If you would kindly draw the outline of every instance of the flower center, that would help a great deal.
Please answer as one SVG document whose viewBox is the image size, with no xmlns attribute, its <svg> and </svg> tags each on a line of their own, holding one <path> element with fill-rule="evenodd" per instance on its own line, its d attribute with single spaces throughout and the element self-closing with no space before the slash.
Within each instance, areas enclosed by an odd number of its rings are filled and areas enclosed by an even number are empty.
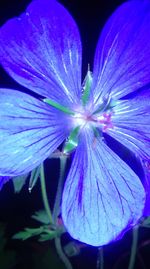
<svg viewBox="0 0 150 269">
<path fill-rule="evenodd" d="M 76 126 L 80 126 L 83 127 L 89 124 L 92 120 L 92 118 L 88 112 L 82 113 L 78 112 L 80 113 L 75 113 L 74 117 L 73 115 L 73 120 Z"/>
<path fill-rule="evenodd" d="M 112 117 L 112 111 L 109 111 L 98 114 L 92 114 L 86 111 L 82 112 L 77 112 L 72 116 L 71 116 L 73 124 L 73 127 L 71 132 L 66 142 L 65 143 L 63 151 L 64 154 L 68 154 L 77 147 L 78 143 L 78 139 L 81 132 L 86 129 L 92 128 L 94 132 L 95 136 L 95 139 L 99 134 L 99 130 L 102 132 L 106 132 L 108 129 L 113 128 L 113 125 L 111 117 Z"/>
<path fill-rule="evenodd" d="M 113 128 L 114 127 L 112 121 L 112 112 L 110 111 L 106 112 L 104 112 L 97 115 L 90 114 L 89 112 L 75 113 L 74 117 L 73 115 L 73 120 L 74 126 L 80 126 L 80 128 L 85 129 L 83 128 L 88 128 L 92 127 L 101 129 L 104 133 L 105 132 L 109 129 Z"/>
</svg>

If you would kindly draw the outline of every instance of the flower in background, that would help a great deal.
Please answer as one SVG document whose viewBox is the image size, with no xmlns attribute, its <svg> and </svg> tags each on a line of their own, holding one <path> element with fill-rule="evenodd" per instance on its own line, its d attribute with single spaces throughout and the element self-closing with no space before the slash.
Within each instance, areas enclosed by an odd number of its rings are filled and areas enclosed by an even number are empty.
<svg viewBox="0 0 150 269">
<path fill-rule="evenodd" d="M 10 177 L 17 176 L 29 172 L 41 163 L 65 141 L 63 149 L 64 154 L 74 153 L 72 164 L 64 186 L 62 201 L 62 215 L 65 226 L 73 238 L 91 245 L 98 246 L 104 245 L 121 237 L 128 229 L 137 224 L 145 212 L 148 188 L 148 183 L 142 184 L 138 176 L 107 144 L 103 136 L 104 132 L 118 141 L 134 153 L 139 159 L 148 159 L 150 151 L 150 46 L 150 3 L 146 1 L 133 1 L 127 2 L 120 6 L 110 18 L 106 24 L 100 36 L 95 54 L 93 74 L 88 71 L 85 81 L 81 85 L 81 74 L 82 52 L 80 37 L 76 24 L 70 15 L 61 4 L 53 0 L 34 0 L 20 17 L 9 20 L 0 30 L 0 62 L 13 79 L 40 96 L 37 97 L 11 89 L 0 89 L 0 175 Z"/>
<path fill-rule="evenodd" d="M 10 180 L 10 177 L 8 176 L 3 176 L 5 177 L 1 176 L 0 177 L 0 190 L 1 190 L 4 184 Z"/>
</svg>

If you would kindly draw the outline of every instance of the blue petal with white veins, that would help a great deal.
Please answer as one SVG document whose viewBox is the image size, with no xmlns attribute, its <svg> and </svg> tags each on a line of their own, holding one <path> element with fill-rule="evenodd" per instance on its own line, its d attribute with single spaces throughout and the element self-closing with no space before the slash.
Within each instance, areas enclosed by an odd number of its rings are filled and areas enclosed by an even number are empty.
<svg viewBox="0 0 150 269">
<path fill-rule="evenodd" d="M 132 0 L 134 1 L 127 1 L 120 6 L 108 20 L 100 36 L 97 47 L 94 61 L 93 80 L 93 91 L 92 93 L 94 97 L 95 103 L 101 102 L 101 98 L 105 98 L 109 95 L 115 99 L 119 99 L 136 90 L 150 83 L 150 8 L 150 2 L 148 1 Z"/>
<path fill-rule="evenodd" d="M 81 138 L 80 143 L 76 151 L 71 168 L 65 183 L 62 200 L 62 216 L 66 228 L 73 238 L 93 246 L 101 246 L 122 237 L 125 232 L 139 221 L 143 211 L 145 203 L 145 192 L 140 180 L 130 167 L 117 156 L 99 137 L 96 141 L 92 133 L 83 133 Z"/>
<path fill-rule="evenodd" d="M 34 0 L 28 7 L 25 13 L 21 14 L 19 18 L 14 18 L 10 20 L 0 28 L 0 62 L 6 70 L 17 82 L 43 96 L 58 102 L 61 101 L 62 104 L 67 106 L 71 103 L 77 101 L 81 93 L 81 71 L 82 51 L 80 38 L 78 29 L 73 19 L 61 4 L 53 0 Z"/>
<path fill-rule="evenodd" d="M 26 94 L 21 92 L 9 89 L 0 89 L 0 176 L 16 176 L 21 174 L 25 174 L 33 169 L 45 160 L 63 141 L 67 136 L 69 132 L 68 127 L 69 126 L 68 121 L 67 115 L 65 115 L 61 112 L 45 103 Z"/>
<path fill-rule="evenodd" d="M 146 91 L 142 91 L 142 93 L 135 97 L 128 100 L 122 100 L 118 101 L 116 106 L 113 109 L 114 113 L 112 117 L 112 121 L 114 128 L 108 129 L 108 134 L 110 135 L 136 154 L 139 157 L 143 159 L 150 158 L 150 91 L 149 89 Z"/>
</svg>

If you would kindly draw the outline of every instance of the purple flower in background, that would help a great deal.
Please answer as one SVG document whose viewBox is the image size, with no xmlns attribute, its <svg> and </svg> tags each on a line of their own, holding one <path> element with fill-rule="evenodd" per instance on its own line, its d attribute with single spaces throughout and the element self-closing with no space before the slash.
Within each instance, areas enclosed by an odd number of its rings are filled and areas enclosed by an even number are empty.
<svg viewBox="0 0 150 269">
<path fill-rule="evenodd" d="M 4 176 L 0 176 L 0 190 L 1 190 L 4 184 L 10 180 L 10 177 L 8 176 L 2 177 Z"/>
<path fill-rule="evenodd" d="M 137 224 L 142 215 L 147 213 L 147 192 L 148 184 L 142 184 L 139 178 L 135 173 L 107 144 L 104 138 L 103 133 L 114 138 L 130 150 L 141 159 L 148 159 L 150 150 L 150 25 L 150 3 L 146 1 L 133 1 L 127 2 L 120 6 L 107 22 L 99 38 L 95 55 L 93 73 L 88 72 L 83 85 L 81 83 L 82 48 L 79 33 L 76 25 L 69 13 L 57 2 L 53 0 L 34 0 L 20 17 L 9 20 L 0 30 L 0 62 L 9 74 L 18 82 L 41 96 L 36 98 L 24 93 L 10 89 L 0 89 L 0 175 L 5 177 L 16 176 L 29 172 L 45 160 L 65 139 L 64 153 L 74 152 L 73 161 L 65 183 L 62 200 L 62 215 L 64 223 L 69 233 L 76 239 L 91 245 L 98 246 L 104 245 L 119 238 L 131 227 Z"/>
</svg>

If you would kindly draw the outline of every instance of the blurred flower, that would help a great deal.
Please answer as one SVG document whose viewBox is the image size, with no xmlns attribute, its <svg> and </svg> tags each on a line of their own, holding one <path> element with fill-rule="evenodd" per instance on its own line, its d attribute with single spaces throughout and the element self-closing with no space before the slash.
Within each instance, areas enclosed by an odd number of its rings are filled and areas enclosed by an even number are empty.
<svg viewBox="0 0 150 269">
<path fill-rule="evenodd" d="M 0 176 L 0 190 L 1 190 L 4 184 L 9 181 L 11 177 L 7 176 Z"/>
</svg>

